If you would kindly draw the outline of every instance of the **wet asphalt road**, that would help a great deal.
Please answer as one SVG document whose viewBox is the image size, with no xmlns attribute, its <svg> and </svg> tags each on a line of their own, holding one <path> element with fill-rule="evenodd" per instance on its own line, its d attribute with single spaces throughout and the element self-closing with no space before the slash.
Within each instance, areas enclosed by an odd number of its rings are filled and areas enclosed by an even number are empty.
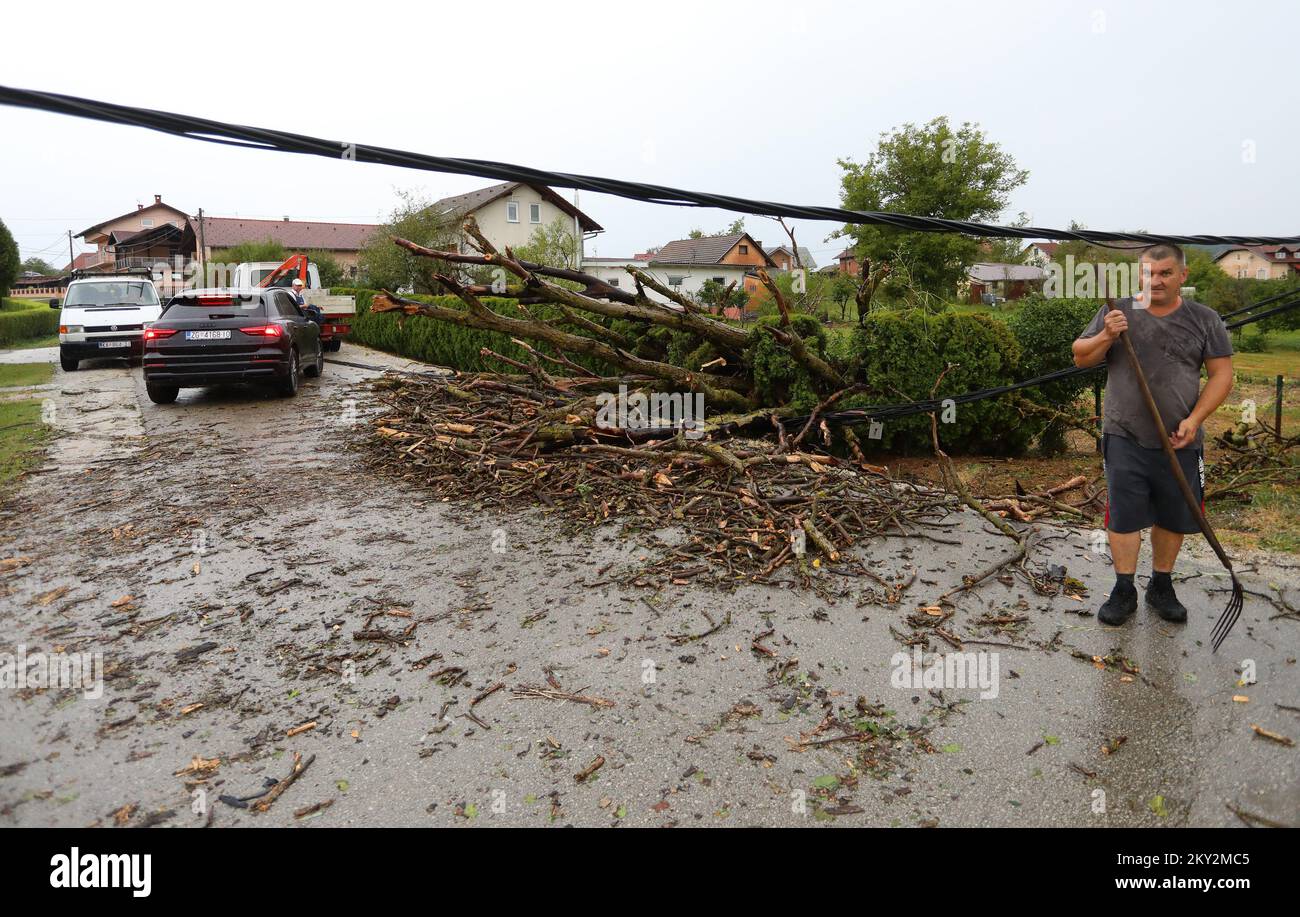
<svg viewBox="0 0 1300 917">
<path fill-rule="evenodd" d="M 999 667 L 995 690 L 898 685 L 895 661 L 906 616 L 1005 552 L 1007 542 L 970 513 L 953 513 L 941 538 L 882 538 L 865 549 L 875 572 L 890 583 L 917 576 L 897 604 L 886 604 L 873 583 L 835 577 L 832 603 L 798 590 L 746 585 L 729 594 L 689 586 L 619 587 L 613 580 L 653 550 L 608 527 L 572 538 L 539 512 L 503 516 L 362 471 L 358 454 L 345 448 L 375 410 L 361 384 L 377 372 L 333 361 L 292 400 L 254 389 L 189 390 L 171 407 L 149 403 L 137 367 L 101 361 L 56 378 L 45 391 L 59 433 L 44 465 L 0 511 L 0 653 L 102 653 L 102 698 L 61 687 L 0 688 L 0 825 L 288 825 L 1242 825 L 1234 809 L 1280 824 L 1300 825 L 1299 750 L 1255 735 L 1251 724 L 1300 740 L 1300 622 L 1255 595 L 1219 655 L 1204 644 L 1224 597 L 1217 565 L 1205 550 L 1180 563 L 1180 594 L 1193 613 L 1186 627 L 1165 624 L 1144 609 L 1122 630 L 1104 629 L 1088 614 L 1109 588 L 1108 566 L 1079 531 L 1041 526 L 1033 564 L 1062 564 L 1092 590 L 1085 601 L 1036 595 L 1022 579 L 990 583 L 962 598 L 946 627 Z M 1246 588 L 1300 604 L 1300 566 L 1286 558 L 1247 567 Z M 347 344 L 338 359 L 370 367 L 424 368 Z M 295 754 L 311 765 L 262 813 L 255 797 L 289 774 Z M 840 734 L 818 728 L 829 712 L 873 738 L 813 744 Z M 1133 674 L 1085 658 L 1114 653 L 1132 662 Z M 1243 661 L 1253 659 L 1257 684 L 1238 686 Z M 534 696 L 532 690 L 585 696 L 591 703 Z M 703 640 L 684 639 L 726 619 L 731 621 Z M 1008 624 L 978 624 L 985 615 L 1026 619 Z M 0 359 L 50 359 L 30 350 Z"/>
</svg>

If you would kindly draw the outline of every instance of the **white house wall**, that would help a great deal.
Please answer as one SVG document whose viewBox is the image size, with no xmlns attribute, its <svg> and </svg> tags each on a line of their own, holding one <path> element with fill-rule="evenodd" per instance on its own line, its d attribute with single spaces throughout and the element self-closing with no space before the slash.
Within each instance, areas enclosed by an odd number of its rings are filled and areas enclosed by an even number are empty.
<svg viewBox="0 0 1300 917">
<path fill-rule="evenodd" d="M 564 217 L 570 232 L 578 232 L 573 218 L 545 199 L 529 186 L 521 186 L 514 193 L 495 200 L 473 213 L 479 228 L 492 244 L 502 250 L 505 246 L 518 247 L 528 244 L 534 231 L 547 226 L 558 217 Z M 509 222 L 507 204 L 512 201 L 518 203 L 519 222 Z M 530 222 L 530 208 L 532 204 L 540 204 L 540 221 L 535 223 Z"/>
<path fill-rule="evenodd" d="M 629 261 L 616 264 L 600 262 L 583 261 L 583 271 L 604 280 L 617 279 L 620 289 L 635 290 L 632 279 L 625 269 L 625 264 L 630 264 L 645 272 L 666 286 L 672 286 L 669 280 L 680 279 L 682 283 L 675 288 L 684 295 L 695 297 L 707 281 L 714 278 L 721 278 L 724 285 L 735 281 L 738 288 L 743 288 L 743 278 L 748 267 L 736 265 L 669 266 Z M 667 298 L 647 289 L 647 294 L 656 301 L 668 302 Z"/>
</svg>

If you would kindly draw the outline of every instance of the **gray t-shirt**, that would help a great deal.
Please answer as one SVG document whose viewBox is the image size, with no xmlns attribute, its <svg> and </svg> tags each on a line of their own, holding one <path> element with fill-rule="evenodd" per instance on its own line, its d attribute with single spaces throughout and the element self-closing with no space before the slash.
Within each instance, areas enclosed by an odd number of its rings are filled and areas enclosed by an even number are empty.
<svg viewBox="0 0 1300 917">
<path fill-rule="evenodd" d="M 1143 369 L 1167 432 L 1172 434 L 1193 409 L 1200 394 L 1200 369 L 1207 359 L 1230 356 L 1233 352 L 1229 334 L 1219 314 L 1206 305 L 1184 298 L 1179 308 L 1162 317 L 1153 316 L 1147 309 L 1133 309 L 1132 297 L 1115 301 L 1128 319 L 1128 335 Z M 1106 355 L 1107 374 L 1103 432 L 1125 437 L 1146 448 L 1161 449 L 1161 441 L 1122 343 L 1116 340 Z M 1081 337 L 1093 337 L 1102 330 L 1106 308 L 1104 304 Z M 1194 447 L 1199 449 L 1203 443 L 1203 429 L 1199 429 Z"/>
</svg>

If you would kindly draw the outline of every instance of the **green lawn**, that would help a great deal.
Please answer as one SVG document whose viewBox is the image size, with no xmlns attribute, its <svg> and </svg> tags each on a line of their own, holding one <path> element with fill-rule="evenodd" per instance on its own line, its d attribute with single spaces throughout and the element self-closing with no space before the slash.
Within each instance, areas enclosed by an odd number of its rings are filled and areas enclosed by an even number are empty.
<svg viewBox="0 0 1300 917">
<path fill-rule="evenodd" d="M 1237 352 L 1232 359 L 1239 381 L 1273 382 L 1278 374 L 1285 376 L 1287 385 L 1300 384 L 1300 329 L 1287 331 L 1275 331 L 1268 334 L 1268 351 L 1263 353 Z"/>
<path fill-rule="evenodd" d="M 0 388 L 31 386 L 45 384 L 53 380 L 54 367 L 52 363 L 19 363 L 17 364 L 0 364 Z"/>
<path fill-rule="evenodd" d="M 19 401 L 0 402 L 0 497 L 7 495 L 12 489 L 20 475 L 39 463 L 42 447 L 50 431 L 41 421 L 42 401 L 35 399 Z"/>
<path fill-rule="evenodd" d="M 11 343 L 4 349 L 17 350 L 39 348 L 54 347 L 58 346 L 59 342 L 57 333 L 48 336 L 30 339 L 15 343 Z"/>
</svg>

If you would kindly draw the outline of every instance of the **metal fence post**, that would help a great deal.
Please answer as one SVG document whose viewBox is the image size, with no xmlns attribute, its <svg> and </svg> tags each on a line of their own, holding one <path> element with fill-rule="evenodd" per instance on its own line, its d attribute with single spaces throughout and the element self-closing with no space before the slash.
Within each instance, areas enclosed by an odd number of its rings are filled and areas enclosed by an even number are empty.
<svg viewBox="0 0 1300 917">
<path fill-rule="evenodd" d="M 1277 441 L 1281 442 L 1283 438 L 1282 429 L 1282 409 L 1283 389 L 1284 379 L 1283 375 L 1278 374 L 1276 378 L 1275 420 L 1275 436 Z"/>
<path fill-rule="evenodd" d="M 1098 430 L 1096 438 L 1096 450 L 1099 455 L 1102 451 L 1102 438 L 1101 434 L 1102 424 L 1101 413 L 1102 415 L 1102 387 L 1100 379 L 1094 381 L 1093 387 L 1094 397 L 1094 413 Z"/>
</svg>

